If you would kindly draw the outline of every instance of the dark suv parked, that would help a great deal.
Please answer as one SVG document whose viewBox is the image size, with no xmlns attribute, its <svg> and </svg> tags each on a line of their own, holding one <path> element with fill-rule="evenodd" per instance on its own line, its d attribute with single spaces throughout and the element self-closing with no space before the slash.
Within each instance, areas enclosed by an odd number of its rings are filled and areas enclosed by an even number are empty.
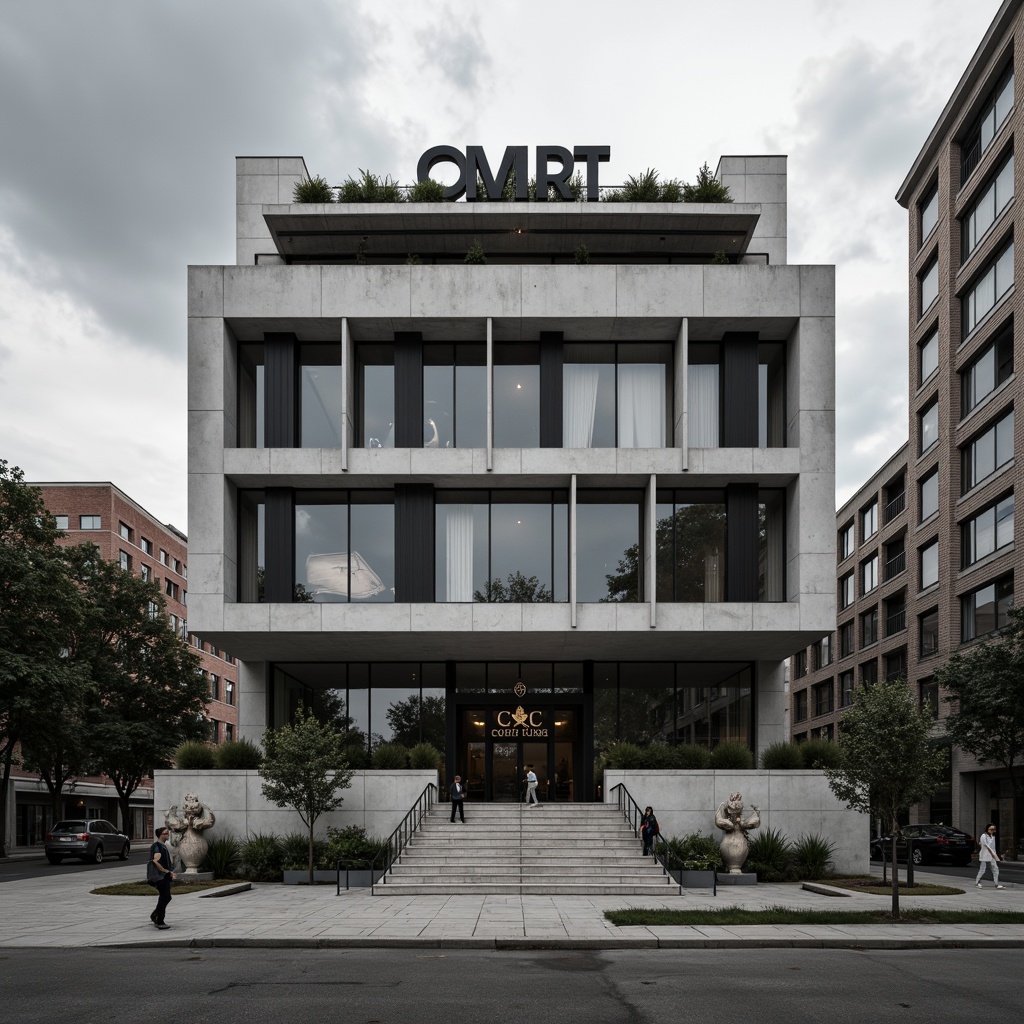
<svg viewBox="0 0 1024 1024">
<path fill-rule="evenodd" d="M 65 856 L 76 856 L 88 862 L 101 863 L 106 855 L 116 855 L 123 861 L 128 859 L 130 848 L 130 839 L 118 830 L 108 821 L 103 819 L 78 819 L 58 822 L 47 833 L 44 846 L 47 859 L 52 864 L 58 864 Z"/>
<path fill-rule="evenodd" d="M 897 860 L 907 860 L 907 836 L 914 840 L 913 859 L 915 864 L 948 862 L 961 867 L 970 862 L 976 845 L 972 837 L 968 834 L 948 826 L 928 823 L 904 826 L 897 838 L 896 851 Z M 891 855 L 891 833 L 875 838 L 871 844 L 871 859 L 882 859 L 883 853 L 887 861 Z"/>
</svg>

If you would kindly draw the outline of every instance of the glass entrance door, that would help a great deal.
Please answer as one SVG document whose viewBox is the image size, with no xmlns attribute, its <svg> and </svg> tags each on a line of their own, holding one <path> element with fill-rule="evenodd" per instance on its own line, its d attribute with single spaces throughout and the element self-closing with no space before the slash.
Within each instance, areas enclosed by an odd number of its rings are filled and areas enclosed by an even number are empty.
<svg viewBox="0 0 1024 1024">
<path fill-rule="evenodd" d="M 505 802 L 519 800 L 521 771 L 520 770 L 520 745 L 517 741 L 495 742 L 492 746 L 492 800 Z"/>
</svg>

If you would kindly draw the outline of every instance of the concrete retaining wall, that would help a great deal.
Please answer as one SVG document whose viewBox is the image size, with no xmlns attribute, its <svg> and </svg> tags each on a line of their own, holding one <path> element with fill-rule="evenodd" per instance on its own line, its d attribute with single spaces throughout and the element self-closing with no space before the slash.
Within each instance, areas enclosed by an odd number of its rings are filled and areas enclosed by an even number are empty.
<svg viewBox="0 0 1024 1024">
<path fill-rule="evenodd" d="M 211 838 L 231 834 L 242 838 L 253 833 L 271 833 L 279 835 L 307 831 L 296 811 L 276 806 L 261 794 L 262 779 L 256 770 L 161 770 L 155 772 L 155 822 L 161 824 L 170 805 L 180 806 L 186 793 L 193 791 L 216 816 L 216 825 L 205 834 Z M 358 771 L 353 773 L 351 788 L 342 791 L 344 800 L 340 808 L 321 817 L 315 826 L 318 836 L 325 836 L 327 827 L 363 826 L 370 837 L 386 838 L 398 825 L 428 784 L 438 782 L 436 771 L 420 770 Z"/>
<path fill-rule="evenodd" d="M 715 810 L 733 791 L 742 793 L 746 818 L 753 803 L 760 809 L 761 827 L 781 830 L 792 841 L 804 834 L 816 833 L 836 844 L 833 856 L 835 870 L 844 874 L 867 873 L 869 869 L 870 822 L 867 815 L 847 809 L 832 793 L 822 771 L 719 771 L 681 770 L 647 771 L 606 770 L 604 774 L 604 800 L 614 803 L 618 798 L 617 784 L 622 783 L 640 807 L 653 806 L 664 837 L 679 836 L 699 830 L 720 840 L 721 834 L 714 824 Z"/>
</svg>

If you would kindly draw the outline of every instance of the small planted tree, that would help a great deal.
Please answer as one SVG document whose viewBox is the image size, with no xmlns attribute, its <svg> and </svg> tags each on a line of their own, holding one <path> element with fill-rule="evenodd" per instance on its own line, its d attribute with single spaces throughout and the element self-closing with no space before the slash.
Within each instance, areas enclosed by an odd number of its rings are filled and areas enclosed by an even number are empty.
<svg viewBox="0 0 1024 1024">
<path fill-rule="evenodd" d="M 850 808 L 879 816 L 886 822 L 893 835 L 891 853 L 893 864 L 892 917 L 899 920 L 898 874 L 896 870 L 896 837 L 899 827 L 899 815 L 932 794 L 940 783 L 945 765 L 945 755 L 930 743 L 932 720 L 928 709 L 919 709 L 903 679 L 894 679 L 856 690 L 853 706 L 843 714 L 839 745 L 843 758 L 838 766 L 823 768 L 833 794 Z"/>
<path fill-rule="evenodd" d="M 345 758 L 344 737 L 329 723 L 321 723 L 313 713 L 300 705 L 297 709 L 294 722 L 266 732 L 264 741 L 265 753 L 260 773 L 263 779 L 262 793 L 279 807 L 292 807 L 308 829 L 308 861 L 309 883 L 313 883 L 315 824 L 319 817 L 339 806 L 344 798 L 339 791 L 350 787 L 352 775 Z"/>
</svg>

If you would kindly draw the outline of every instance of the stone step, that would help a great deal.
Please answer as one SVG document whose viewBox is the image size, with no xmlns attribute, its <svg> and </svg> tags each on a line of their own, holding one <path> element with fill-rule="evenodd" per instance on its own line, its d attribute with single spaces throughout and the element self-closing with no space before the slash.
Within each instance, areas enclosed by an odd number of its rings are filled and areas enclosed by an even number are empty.
<svg viewBox="0 0 1024 1024">
<path fill-rule="evenodd" d="M 508 883 L 465 885 L 447 883 L 441 884 L 404 884 L 391 878 L 386 884 L 378 884 L 373 888 L 377 895 L 603 895 L 642 895 L 662 897 L 676 893 L 679 888 L 674 884 L 602 884 L 582 882 L 549 884 L 537 883 Z"/>
<path fill-rule="evenodd" d="M 572 873 L 585 876 L 592 873 L 616 873 L 629 872 L 645 875 L 663 871 L 650 860 L 647 865 L 639 866 L 631 862 L 586 864 L 558 862 L 520 864 L 516 862 L 487 864 L 469 863 L 452 863 L 434 860 L 408 860 L 404 859 L 394 865 L 394 871 L 402 873 L 427 871 L 438 873 L 449 871 L 454 874 L 494 875 L 505 874 L 557 874 Z"/>
</svg>

